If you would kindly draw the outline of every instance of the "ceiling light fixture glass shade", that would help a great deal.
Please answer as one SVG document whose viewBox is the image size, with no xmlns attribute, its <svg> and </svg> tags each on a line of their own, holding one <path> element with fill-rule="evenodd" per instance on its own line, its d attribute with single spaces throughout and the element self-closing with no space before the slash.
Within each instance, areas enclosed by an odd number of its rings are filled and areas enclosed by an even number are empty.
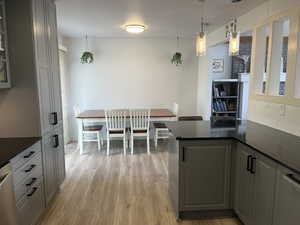
<svg viewBox="0 0 300 225">
<path fill-rule="evenodd" d="M 226 37 L 229 37 L 229 55 L 231 56 L 235 56 L 239 55 L 240 38 L 240 34 L 237 30 L 237 21 L 235 18 L 230 24 L 230 26 L 227 25 L 226 28 Z"/>
<path fill-rule="evenodd" d="M 206 36 L 204 30 L 204 20 L 205 19 L 201 18 L 201 31 L 197 37 L 196 40 L 196 52 L 197 56 L 205 56 L 206 54 Z"/>
<path fill-rule="evenodd" d="M 125 29 L 127 32 L 136 34 L 141 33 L 145 31 L 145 26 L 143 25 L 138 25 L 135 24 L 131 25 L 126 25 Z"/>
<path fill-rule="evenodd" d="M 235 56 L 239 55 L 240 36 L 240 33 L 238 32 L 231 32 L 229 38 L 229 55 L 231 56 Z"/>
<path fill-rule="evenodd" d="M 206 36 L 204 32 L 200 32 L 198 36 L 197 35 L 196 44 L 196 52 L 197 56 L 205 56 L 206 54 Z"/>
</svg>

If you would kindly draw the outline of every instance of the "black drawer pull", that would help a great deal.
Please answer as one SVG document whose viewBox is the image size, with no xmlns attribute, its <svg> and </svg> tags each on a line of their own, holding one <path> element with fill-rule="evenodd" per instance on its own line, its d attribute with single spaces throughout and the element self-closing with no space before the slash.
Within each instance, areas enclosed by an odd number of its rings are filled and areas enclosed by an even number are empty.
<svg viewBox="0 0 300 225">
<path fill-rule="evenodd" d="M 30 158 L 35 152 L 36 151 L 30 151 L 29 154 L 25 155 L 24 158 L 27 159 L 25 158 Z"/>
<path fill-rule="evenodd" d="M 250 155 L 248 155 L 247 160 L 247 171 L 251 172 L 249 171 L 251 171 L 250 163 L 252 156 Z"/>
<path fill-rule="evenodd" d="M 27 194 L 27 197 L 31 197 L 37 190 L 39 188 L 35 187 L 31 189 L 33 190 L 31 192 Z"/>
<path fill-rule="evenodd" d="M 185 160 L 185 148 L 182 148 L 182 162 L 186 161 Z"/>
<path fill-rule="evenodd" d="M 52 112 L 51 114 L 52 118 L 51 121 L 51 125 L 55 125 L 58 124 L 57 112 Z"/>
<path fill-rule="evenodd" d="M 55 148 L 59 147 L 59 136 L 57 135 L 53 135 L 54 140 L 54 144 L 53 147 Z"/>
<path fill-rule="evenodd" d="M 300 180 L 296 178 L 293 174 L 287 174 L 286 176 L 296 183 L 300 185 Z"/>
<path fill-rule="evenodd" d="M 30 182 L 26 184 L 26 186 L 30 186 L 36 182 L 37 178 L 32 178 Z"/>
<path fill-rule="evenodd" d="M 251 157 L 251 167 L 250 172 L 253 174 L 255 174 L 256 170 L 256 157 Z"/>
<path fill-rule="evenodd" d="M 29 167 L 31 168 L 26 169 L 25 172 L 27 173 L 31 171 L 33 171 L 31 170 L 37 166 L 34 164 L 33 164 Z"/>
</svg>

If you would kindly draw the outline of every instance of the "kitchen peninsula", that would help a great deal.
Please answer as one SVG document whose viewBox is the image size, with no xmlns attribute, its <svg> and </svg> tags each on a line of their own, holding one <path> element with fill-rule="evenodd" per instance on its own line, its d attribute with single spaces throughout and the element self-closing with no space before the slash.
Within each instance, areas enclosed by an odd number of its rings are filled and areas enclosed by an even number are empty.
<svg viewBox="0 0 300 225">
<path fill-rule="evenodd" d="M 169 146 L 169 192 L 172 204 L 178 219 L 210 217 L 238 216 L 244 224 L 267 225 L 284 223 L 289 225 L 289 221 L 300 221 L 300 199 L 300 138 L 296 136 L 250 121 L 220 121 L 179 122 L 168 122 L 167 126 L 171 129 L 172 136 Z"/>
</svg>

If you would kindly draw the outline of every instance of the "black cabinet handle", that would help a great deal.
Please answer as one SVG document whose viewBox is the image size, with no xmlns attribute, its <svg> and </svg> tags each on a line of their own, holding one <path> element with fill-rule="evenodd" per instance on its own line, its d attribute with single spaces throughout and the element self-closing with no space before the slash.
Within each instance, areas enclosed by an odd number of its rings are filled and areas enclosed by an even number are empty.
<svg viewBox="0 0 300 225">
<path fill-rule="evenodd" d="M 31 197 L 37 190 L 39 188 L 35 187 L 31 189 L 33 190 L 31 192 L 27 194 L 27 197 Z"/>
<path fill-rule="evenodd" d="M 247 171 L 251 172 L 249 171 L 251 171 L 251 167 L 250 163 L 252 156 L 250 155 L 248 155 L 247 160 Z"/>
<path fill-rule="evenodd" d="M 27 159 L 35 153 L 35 151 L 31 151 L 31 153 L 30 151 L 28 155 L 24 155 L 24 159 Z"/>
<path fill-rule="evenodd" d="M 53 135 L 54 140 L 54 144 L 53 147 L 55 148 L 59 147 L 59 136 L 57 135 Z"/>
<path fill-rule="evenodd" d="M 293 174 L 286 174 L 286 176 L 296 183 L 300 185 L 300 180 L 296 178 Z"/>
<path fill-rule="evenodd" d="M 182 162 L 186 161 L 185 160 L 185 148 L 182 148 Z"/>
<path fill-rule="evenodd" d="M 256 170 L 256 157 L 251 157 L 251 167 L 250 172 L 253 174 L 255 174 Z"/>
<path fill-rule="evenodd" d="M 31 170 L 37 166 L 34 164 L 33 164 L 29 167 L 31 168 L 26 169 L 25 172 L 27 173 L 31 171 L 33 171 Z"/>
<path fill-rule="evenodd" d="M 51 125 L 54 125 L 58 124 L 57 112 L 52 112 L 51 114 L 52 118 Z"/>
<path fill-rule="evenodd" d="M 30 182 L 26 184 L 26 186 L 30 186 L 36 182 L 37 178 L 32 178 Z"/>
</svg>

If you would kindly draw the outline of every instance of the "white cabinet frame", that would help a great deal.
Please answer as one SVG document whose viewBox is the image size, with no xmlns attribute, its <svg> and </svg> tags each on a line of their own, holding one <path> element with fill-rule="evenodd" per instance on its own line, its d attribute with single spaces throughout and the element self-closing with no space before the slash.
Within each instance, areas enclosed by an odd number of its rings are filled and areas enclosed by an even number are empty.
<svg viewBox="0 0 300 225">
<path fill-rule="evenodd" d="M 300 106 L 300 8 L 283 11 L 282 13 L 274 15 L 263 22 L 255 26 L 253 30 L 252 57 L 251 72 L 251 88 L 250 95 L 252 100 L 266 101 L 281 104 Z M 277 60 L 272 59 L 275 48 L 274 47 L 279 31 L 274 24 L 278 21 L 289 19 L 290 28 L 289 31 L 288 54 L 287 70 L 286 74 L 285 95 L 281 96 L 275 94 L 279 88 L 279 82 L 280 82 L 278 74 L 274 76 L 274 70 L 279 69 L 277 64 L 272 65 L 272 61 L 274 62 Z M 267 74 L 266 89 L 265 93 L 262 93 L 263 76 L 259 72 L 264 64 L 264 57 L 262 62 L 261 52 L 265 50 L 264 43 L 260 43 L 262 39 L 259 30 L 266 25 L 270 25 L 269 40 L 269 47 L 267 67 Z M 281 46 L 275 46 L 278 48 Z"/>
</svg>

